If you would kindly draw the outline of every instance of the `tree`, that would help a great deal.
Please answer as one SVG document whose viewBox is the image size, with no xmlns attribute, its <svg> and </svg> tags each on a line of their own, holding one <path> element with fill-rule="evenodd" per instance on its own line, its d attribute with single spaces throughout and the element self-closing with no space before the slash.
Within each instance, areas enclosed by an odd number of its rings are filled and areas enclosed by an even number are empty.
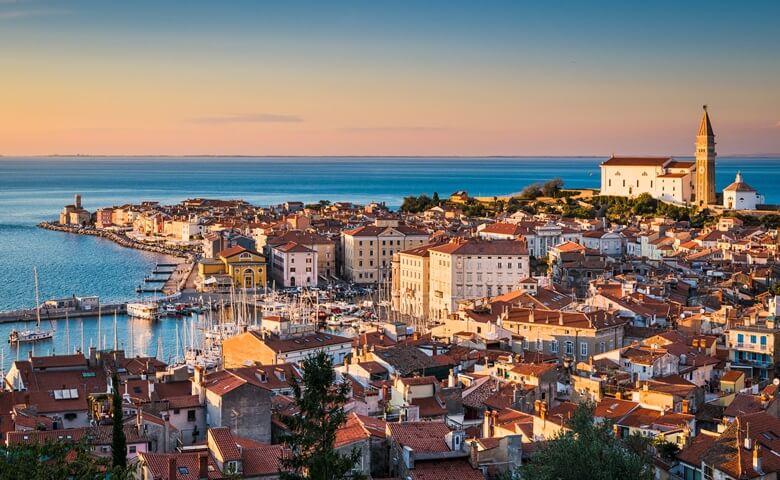
<svg viewBox="0 0 780 480">
<path fill-rule="evenodd" d="M 118 378 L 115 372 L 112 378 L 113 391 L 112 396 L 112 419 L 113 423 L 112 438 L 112 466 L 118 470 L 124 470 L 127 466 L 127 451 L 123 420 L 123 402 L 122 397 L 119 392 L 120 386 Z"/>
<path fill-rule="evenodd" d="M 280 459 L 280 479 L 285 480 L 327 480 L 356 479 L 361 477 L 351 471 L 359 460 L 361 453 L 359 449 L 353 449 L 349 455 L 342 455 L 334 449 L 336 433 L 340 426 L 346 422 L 346 415 L 342 407 L 347 401 L 350 386 L 347 382 L 336 383 L 335 374 L 330 357 L 322 350 L 303 361 L 301 382 L 294 375 L 290 381 L 296 406 L 300 412 L 296 415 L 282 417 L 289 431 L 281 438 L 289 453 Z"/>
<path fill-rule="evenodd" d="M 562 431 L 553 438 L 534 455 L 521 469 L 522 478 L 538 480 L 578 480 L 584 478 L 598 480 L 627 479 L 640 480 L 650 480 L 653 476 L 653 469 L 647 459 L 628 448 L 615 436 L 610 422 L 593 423 L 593 405 L 583 403 L 578 406 L 567 425 L 570 430 Z"/>
<path fill-rule="evenodd" d="M 84 441 L 73 443 L 60 441 L 52 443 L 13 445 L 0 448 L 0 478 L 11 480 L 42 480 L 76 478 L 94 479 L 103 477 L 105 471 L 109 465 L 106 459 L 94 456 L 90 452 L 90 446 Z M 114 478 L 127 478 L 121 475 Z"/>
<path fill-rule="evenodd" d="M 541 188 L 543 195 L 547 197 L 551 197 L 555 198 L 560 192 L 564 184 L 563 180 L 560 178 L 554 178 L 544 183 Z"/>
<path fill-rule="evenodd" d="M 438 206 L 442 203 L 441 202 L 438 192 L 434 192 L 432 196 L 432 202 L 434 206 Z"/>
</svg>

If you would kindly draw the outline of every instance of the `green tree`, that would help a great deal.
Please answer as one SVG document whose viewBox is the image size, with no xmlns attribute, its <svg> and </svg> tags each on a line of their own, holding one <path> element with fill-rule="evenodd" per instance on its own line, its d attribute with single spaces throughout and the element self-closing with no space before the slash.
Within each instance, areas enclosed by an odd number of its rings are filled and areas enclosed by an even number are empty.
<svg viewBox="0 0 780 480">
<path fill-rule="evenodd" d="M 126 439 L 124 431 L 123 414 L 123 402 L 122 397 L 119 392 L 120 386 L 118 378 L 115 372 L 112 378 L 113 391 L 112 396 L 112 419 L 113 423 L 112 438 L 112 464 L 115 470 L 124 470 L 127 466 L 127 454 Z"/>
<path fill-rule="evenodd" d="M 46 480 L 80 478 L 89 479 L 102 478 L 109 465 L 106 459 L 97 457 L 91 454 L 89 445 L 84 441 L 76 443 L 54 442 L 55 443 L 15 445 L 0 447 L 0 478 L 10 480 Z M 113 478 L 127 478 L 123 474 Z"/>
<path fill-rule="evenodd" d="M 638 454 L 616 438 L 610 422 L 593 423 L 593 406 L 583 403 L 578 406 L 567 425 L 570 430 L 560 432 L 536 453 L 521 469 L 522 478 L 537 480 L 578 480 L 582 479 L 603 480 L 623 479 L 648 480 L 653 477 L 653 470 L 651 465 L 643 455 Z"/>
<path fill-rule="evenodd" d="M 345 382 L 337 383 L 330 357 L 322 350 L 304 360 L 302 368 L 302 380 L 292 377 L 290 381 L 296 405 L 300 413 L 282 418 L 289 431 L 282 438 L 285 447 L 289 450 L 289 454 L 280 459 L 280 479 L 285 480 L 329 480 L 356 479 L 362 476 L 351 471 L 360 458 L 361 450 L 353 449 L 349 455 L 342 455 L 334 449 L 336 433 L 338 429 L 347 420 L 343 407 L 348 398 L 349 384 Z"/>
<path fill-rule="evenodd" d="M 438 206 L 442 203 L 441 202 L 438 192 L 434 192 L 432 198 L 432 202 L 434 206 Z"/>
</svg>

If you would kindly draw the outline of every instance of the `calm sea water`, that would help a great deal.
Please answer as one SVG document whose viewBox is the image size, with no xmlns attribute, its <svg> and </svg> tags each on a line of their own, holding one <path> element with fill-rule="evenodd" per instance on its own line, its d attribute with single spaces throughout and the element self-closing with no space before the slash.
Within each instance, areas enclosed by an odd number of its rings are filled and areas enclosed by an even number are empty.
<svg viewBox="0 0 780 480">
<path fill-rule="evenodd" d="M 2 157 L 0 165 L 0 310 L 34 306 L 33 266 L 39 268 L 41 299 L 74 295 L 99 295 L 104 302 L 133 299 L 134 289 L 162 257 L 124 248 L 105 240 L 36 229 L 37 222 L 56 218 L 62 206 L 72 202 L 73 195 L 80 192 L 84 207 L 92 211 L 99 207 L 146 200 L 174 203 L 189 197 L 240 198 L 262 206 L 290 200 L 313 202 L 323 199 L 359 202 L 378 201 L 397 207 L 405 195 L 437 192 L 442 196 L 464 189 L 474 195 L 500 195 L 519 191 L 527 184 L 560 176 L 568 187 L 598 187 L 600 157 L 560 158 L 165 158 L 22 158 Z M 719 190 L 733 181 L 736 171 L 741 170 L 746 181 L 763 193 L 768 203 L 780 203 L 780 158 L 719 158 L 717 180 Z M 164 320 L 152 326 L 135 323 L 136 351 L 154 355 L 158 335 L 163 335 L 165 352 L 174 351 L 176 320 Z M 80 322 L 70 321 L 70 349 L 65 341 L 63 321 L 58 323 L 56 341 L 38 346 L 38 353 L 69 350 L 80 343 Z M 98 339 L 96 320 L 84 320 L 86 346 Z M 119 318 L 119 336 L 129 345 L 130 329 L 126 318 Z M 10 329 L 18 326 L 0 324 L 0 342 L 4 342 Z M 113 338 L 112 330 L 103 323 L 103 335 Z M 17 354 L 5 349 L 6 362 Z"/>
</svg>

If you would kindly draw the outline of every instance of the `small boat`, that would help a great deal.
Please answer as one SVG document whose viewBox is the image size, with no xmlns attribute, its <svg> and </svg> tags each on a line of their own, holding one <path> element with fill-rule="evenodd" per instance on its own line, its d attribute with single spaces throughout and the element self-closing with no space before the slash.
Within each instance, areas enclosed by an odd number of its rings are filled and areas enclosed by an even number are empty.
<svg viewBox="0 0 780 480">
<path fill-rule="evenodd" d="M 53 338 L 53 331 L 36 329 L 37 330 L 21 330 L 23 331 L 12 330 L 9 334 L 9 343 L 13 344 L 16 343 L 25 343 L 36 342 Z"/>
<path fill-rule="evenodd" d="M 153 303 L 127 303 L 127 314 L 132 317 L 140 318 L 150 320 L 157 320 L 160 316 L 160 310 L 157 304 L 152 302 Z"/>
<path fill-rule="evenodd" d="M 36 326 L 35 330 L 26 330 L 18 331 L 14 329 L 9 334 L 8 342 L 12 344 L 29 343 L 52 339 L 54 334 L 54 330 L 41 330 L 40 306 L 39 295 L 39 285 L 37 268 L 34 268 L 35 293 L 36 303 Z"/>
</svg>

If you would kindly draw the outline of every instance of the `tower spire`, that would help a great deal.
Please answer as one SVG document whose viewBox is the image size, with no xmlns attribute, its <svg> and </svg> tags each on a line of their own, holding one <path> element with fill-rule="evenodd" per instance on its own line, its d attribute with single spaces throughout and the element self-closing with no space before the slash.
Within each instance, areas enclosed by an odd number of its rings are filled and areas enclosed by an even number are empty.
<svg viewBox="0 0 780 480">
<path fill-rule="evenodd" d="M 703 113 L 698 133 L 698 136 L 714 136 L 714 134 L 711 123 L 709 118 L 707 109 L 707 105 L 703 105 Z"/>
<path fill-rule="evenodd" d="M 715 160 L 717 155 L 715 151 L 715 137 L 708 113 L 707 105 L 703 105 L 703 113 L 696 138 L 695 147 L 695 160 L 696 170 L 694 194 L 696 203 L 700 208 L 705 208 L 716 203 L 715 180 Z"/>
</svg>

